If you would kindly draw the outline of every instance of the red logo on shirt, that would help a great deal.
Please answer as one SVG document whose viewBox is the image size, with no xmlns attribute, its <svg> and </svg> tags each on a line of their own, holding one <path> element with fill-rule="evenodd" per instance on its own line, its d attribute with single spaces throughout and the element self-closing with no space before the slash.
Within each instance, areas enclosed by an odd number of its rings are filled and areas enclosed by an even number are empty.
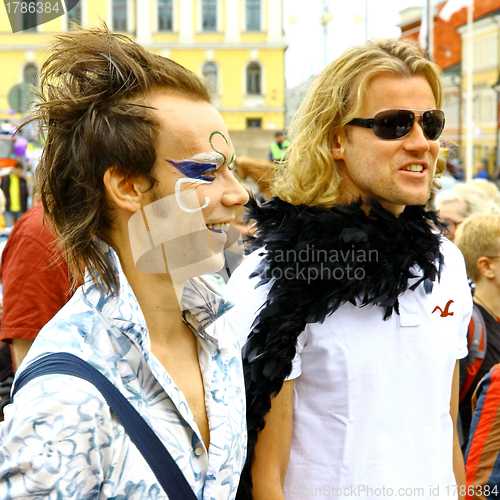
<svg viewBox="0 0 500 500">
<path fill-rule="evenodd" d="M 440 306 L 436 306 L 432 312 L 433 313 L 437 311 L 438 310 L 441 312 L 440 317 L 454 316 L 454 312 L 449 312 L 449 308 L 452 303 L 454 302 L 453 300 L 449 300 L 446 305 L 444 310 L 439 307 Z"/>
</svg>

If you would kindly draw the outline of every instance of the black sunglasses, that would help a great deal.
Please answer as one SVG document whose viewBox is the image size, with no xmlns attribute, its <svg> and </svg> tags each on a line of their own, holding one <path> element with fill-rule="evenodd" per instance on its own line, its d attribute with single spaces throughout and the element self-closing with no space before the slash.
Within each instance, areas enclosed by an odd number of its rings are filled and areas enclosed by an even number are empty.
<svg viewBox="0 0 500 500">
<path fill-rule="evenodd" d="M 443 110 L 434 109 L 423 111 L 417 113 L 407 109 L 390 109 L 377 113 L 372 119 L 356 118 L 346 124 L 368 128 L 372 128 L 376 136 L 385 140 L 395 140 L 400 139 L 408 135 L 411 131 L 415 122 L 416 116 L 421 116 L 421 122 L 425 136 L 430 140 L 437 140 L 442 133 L 445 123 L 445 116 Z"/>
</svg>

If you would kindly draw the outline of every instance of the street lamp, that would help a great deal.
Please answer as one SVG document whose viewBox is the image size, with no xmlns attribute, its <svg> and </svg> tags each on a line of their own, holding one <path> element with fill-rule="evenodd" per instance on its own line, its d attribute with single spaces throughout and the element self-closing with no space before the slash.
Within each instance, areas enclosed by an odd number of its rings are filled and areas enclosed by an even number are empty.
<svg viewBox="0 0 500 500">
<path fill-rule="evenodd" d="M 354 18 L 354 22 L 358 24 L 361 24 L 364 20 L 365 36 L 365 40 L 368 40 L 368 0 L 365 0 L 364 13 L 364 17 L 359 12 Z"/>
<path fill-rule="evenodd" d="M 333 14 L 328 10 L 328 0 L 323 0 L 323 13 L 319 20 L 318 19 L 319 24 L 323 27 L 323 57 L 324 61 L 323 66 L 326 67 L 328 61 L 327 52 L 328 25 L 334 18 Z"/>
<path fill-rule="evenodd" d="M 334 18 L 333 14 L 329 11 L 325 11 L 318 21 L 320 25 L 325 26 L 334 19 Z"/>
</svg>

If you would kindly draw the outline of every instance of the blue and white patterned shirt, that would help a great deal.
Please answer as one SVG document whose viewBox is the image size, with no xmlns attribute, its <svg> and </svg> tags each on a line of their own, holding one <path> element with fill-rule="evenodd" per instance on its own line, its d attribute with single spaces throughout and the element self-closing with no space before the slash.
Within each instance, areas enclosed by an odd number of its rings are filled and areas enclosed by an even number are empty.
<svg viewBox="0 0 500 500">
<path fill-rule="evenodd" d="M 210 443 L 208 453 L 185 397 L 150 350 L 150 341 L 143 314 L 113 250 L 105 245 L 105 249 L 119 282 L 119 293 L 102 293 L 89 277 L 64 308 L 43 328 L 20 368 L 19 372 L 36 359 L 53 352 L 69 352 L 85 360 L 106 376 L 139 412 L 159 437 L 179 466 L 199 500 L 232 500 L 235 496 L 246 453 L 245 395 L 240 354 L 236 336 L 220 316 L 207 334 L 205 329 L 226 307 L 218 300 L 202 312 L 206 315 L 197 326 L 198 356 L 204 384 L 206 406 L 210 430 Z M 5 409 L 5 421 L 0 428 L 0 499 L 73 499 L 160 500 L 168 498 L 150 468 L 117 419 L 98 390 L 87 381 L 68 375 L 45 375 L 31 381 L 16 394 L 13 404 Z M 208 293 L 207 289 L 195 285 L 196 291 L 188 288 L 188 293 Z M 200 315 L 192 311 L 186 317 L 191 325 Z"/>
</svg>

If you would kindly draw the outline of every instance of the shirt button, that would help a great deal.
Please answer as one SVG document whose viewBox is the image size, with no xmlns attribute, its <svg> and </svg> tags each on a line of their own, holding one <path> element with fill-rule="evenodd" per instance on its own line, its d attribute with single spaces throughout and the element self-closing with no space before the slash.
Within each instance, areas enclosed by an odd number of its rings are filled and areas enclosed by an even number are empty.
<svg viewBox="0 0 500 500">
<path fill-rule="evenodd" d="M 200 456 L 203 452 L 203 448 L 201 447 L 196 447 L 194 450 L 194 452 L 196 456 Z"/>
</svg>

